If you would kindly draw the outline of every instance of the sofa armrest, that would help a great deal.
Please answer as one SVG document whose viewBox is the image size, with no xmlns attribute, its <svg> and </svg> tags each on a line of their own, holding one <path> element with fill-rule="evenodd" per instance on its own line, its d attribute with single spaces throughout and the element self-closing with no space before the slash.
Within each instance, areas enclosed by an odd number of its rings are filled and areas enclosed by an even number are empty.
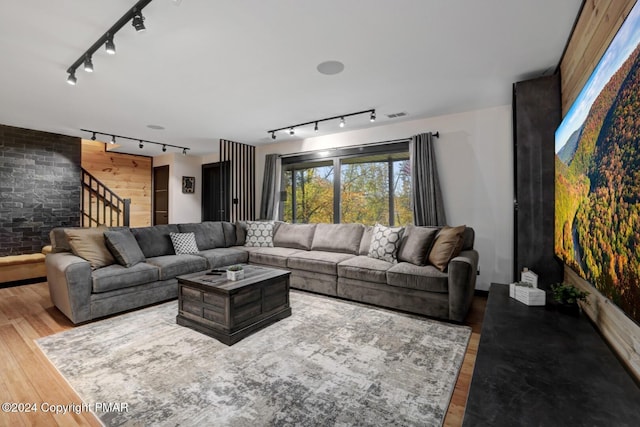
<svg viewBox="0 0 640 427">
<path fill-rule="evenodd" d="M 448 265 L 449 309 L 449 319 L 458 322 L 463 322 L 471 305 L 475 289 L 477 268 L 479 256 L 477 250 L 464 250 L 456 257 L 451 260 Z"/>
<path fill-rule="evenodd" d="M 92 289 L 92 281 L 90 263 L 83 259 L 68 252 L 47 254 L 45 261 L 49 290 L 52 302 L 62 312 L 75 324 L 91 320 L 91 306 L 90 297 Z"/>
</svg>

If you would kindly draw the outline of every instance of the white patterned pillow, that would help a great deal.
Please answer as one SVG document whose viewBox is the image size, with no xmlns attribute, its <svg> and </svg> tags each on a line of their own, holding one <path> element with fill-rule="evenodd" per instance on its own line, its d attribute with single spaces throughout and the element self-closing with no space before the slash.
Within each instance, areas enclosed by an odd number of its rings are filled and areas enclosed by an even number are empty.
<svg viewBox="0 0 640 427">
<path fill-rule="evenodd" d="M 273 247 L 273 235 L 274 221 L 246 221 L 246 233 L 245 246 L 252 247 Z"/>
<path fill-rule="evenodd" d="M 179 233 L 171 232 L 170 237 L 174 248 L 175 254 L 190 254 L 199 252 L 195 238 L 195 234 L 193 232 L 183 233 Z"/>
<path fill-rule="evenodd" d="M 401 242 L 404 229 L 403 227 L 389 227 L 378 224 L 376 224 L 373 230 L 368 255 L 369 257 L 378 259 L 393 263 L 397 263 L 397 254 Z"/>
</svg>

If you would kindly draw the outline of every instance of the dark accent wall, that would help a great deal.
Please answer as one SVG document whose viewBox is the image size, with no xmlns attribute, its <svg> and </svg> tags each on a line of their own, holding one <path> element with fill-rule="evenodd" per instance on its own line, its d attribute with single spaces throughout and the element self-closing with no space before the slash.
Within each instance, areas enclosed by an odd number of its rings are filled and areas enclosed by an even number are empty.
<svg viewBox="0 0 640 427">
<path fill-rule="evenodd" d="M 562 265 L 554 258 L 554 225 L 555 131 L 561 120 L 560 78 L 556 75 L 515 83 L 513 87 L 514 151 L 515 200 L 514 207 L 514 280 L 519 280 L 522 268 L 526 267 L 538 274 L 540 287 L 546 288 L 551 284 L 562 281 L 563 276 Z"/>
<path fill-rule="evenodd" d="M 80 170 L 81 146 L 79 138 L 8 126 L 0 125 L 0 256 L 34 253 L 40 252 L 42 247 L 50 243 L 49 233 L 52 228 L 60 226 L 80 226 Z"/>
</svg>

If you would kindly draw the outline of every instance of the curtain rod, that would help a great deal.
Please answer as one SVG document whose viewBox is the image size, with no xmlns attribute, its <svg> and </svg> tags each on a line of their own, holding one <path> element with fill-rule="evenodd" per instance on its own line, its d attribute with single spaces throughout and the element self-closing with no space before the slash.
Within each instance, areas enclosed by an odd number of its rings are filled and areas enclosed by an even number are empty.
<svg viewBox="0 0 640 427">
<path fill-rule="evenodd" d="M 339 148 L 353 148 L 366 147 L 397 143 L 408 142 L 412 141 L 410 137 L 404 138 L 392 140 L 370 143 L 350 146 L 336 147 L 300 152 L 285 154 L 281 154 L 277 156 L 280 158 L 285 158 L 299 156 L 299 155 L 311 153 L 315 151 L 322 151 L 334 149 Z M 439 138 L 439 131 L 434 132 L 436 133 L 432 133 L 433 137 Z"/>
</svg>

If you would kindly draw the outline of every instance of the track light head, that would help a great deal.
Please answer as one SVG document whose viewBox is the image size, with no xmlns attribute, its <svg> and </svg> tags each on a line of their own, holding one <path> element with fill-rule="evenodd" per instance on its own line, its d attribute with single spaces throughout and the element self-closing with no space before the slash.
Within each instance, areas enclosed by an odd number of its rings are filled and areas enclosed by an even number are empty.
<svg viewBox="0 0 640 427">
<path fill-rule="evenodd" d="M 372 110 L 370 118 L 370 122 L 375 122 L 376 120 L 376 114 L 375 110 Z"/>
<path fill-rule="evenodd" d="M 136 31 L 138 32 L 142 32 L 146 29 L 143 22 L 145 18 L 143 16 L 140 10 L 134 10 L 134 16 L 133 14 L 132 24 Z"/>
<path fill-rule="evenodd" d="M 344 117 L 341 117 L 340 123 L 339 126 L 340 128 L 344 128 L 345 124 L 345 120 Z"/>
<path fill-rule="evenodd" d="M 94 71 L 92 61 L 92 57 L 87 54 L 85 57 L 84 66 L 84 70 L 87 72 L 92 72 Z"/>
<path fill-rule="evenodd" d="M 317 132 L 318 132 L 318 123 L 316 120 L 314 127 L 314 131 Z"/>
<path fill-rule="evenodd" d="M 110 141 L 110 144 L 115 144 L 116 142 L 116 137 L 112 135 L 112 137 Z"/>
<path fill-rule="evenodd" d="M 67 83 L 71 85 L 76 85 L 77 81 L 77 79 L 75 75 L 75 70 L 69 70 L 69 75 L 67 79 Z"/>
<path fill-rule="evenodd" d="M 292 126 L 289 130 L 289 134 L 292 135 L 296 134 L 295 133 L 294 129 Z"/>
<path fill-rule="evenodd" d="M 271 137 L 274 141 L 276 139 L 276 135 L 274 131 L 272 131 L 271 133 Z"/>
<path fill-rule="evenodd" d="M 166 145 L 163 145 L 162 150 L 164 152 L 166 152 L 167 148 Z"/>
<path fill-rule="evenodd" d="M 92 134 L 91 140 L 94 141 L 96 140 L 96 134 L 94 131 Z"/>
<path fill-rule="evenodd" d="M 113 35 L 107 35 L 107 39 L 105 43 L 105 49 L 107 54 L 113 55 L 117 52 L 116 51 L 115 45 L 113 39 Z"/>
<path fill-rule="evenodd" d="M 144 145 L 142 140 L 140 140 L 139 143 L 139 148 L 142 149 L 143 149 Z"/>
<path fill-rule="evenodd" d="M 183 148 L 182 154 L 184 155 L 182 156 L 186 156 L 187 154 L 187 148 Z"/>
</svg>

